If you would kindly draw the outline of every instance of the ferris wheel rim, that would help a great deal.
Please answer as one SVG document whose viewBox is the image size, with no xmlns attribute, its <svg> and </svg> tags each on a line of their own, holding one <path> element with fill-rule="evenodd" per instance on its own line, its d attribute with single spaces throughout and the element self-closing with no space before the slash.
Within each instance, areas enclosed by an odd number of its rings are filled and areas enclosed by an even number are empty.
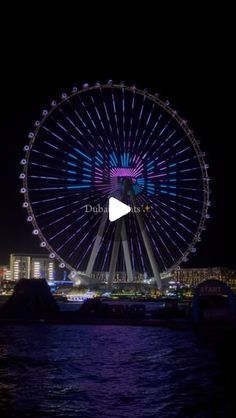
<svg viewBox="0 0 236 418">
<path fill-rule="evenodd" d="M 201 172 L 201 176 L 203 187 L 203 201 L 200 219 L 192 240 L 188 247 L 182 256 L 170 267 L 165 271 L 170 271 L 176 268 L 183 262 L 186 261 L 187 256 L 190 254 L 198 241 L 202 232 L 205 228 L 205 224 L 207 217 L 209 206 L 210 189 L 209 186 L 208 166 L 205 162 L 204 155 L 193 133 L 189 128 L 186 121 L 179 116 L 177 112 L 170 107 L 169 102 L 165 102 L 159 98 L 159 95 L 155 95 L 148 93 L 146 89 L 144 90 L 139 89 L 135 86 L 130 86 L 123 84 L 104 83 L 102 84 L 90 86 L 86 86 L 81 89 L 77 89 L 68 94 L 63 93 L 59 101 L 57 102 L 53 101 L 49 110 L 43 110 L 41 120 L 35 125 L 35 129 L 29 135 L 30 141 L 25 154 L 25 161 L 23 171 L 24 176 L 23 181 L 23 188 L 27 189 L 24 195 L 24 202 L 29 216 L 35 231 L 39 231 L 35 234 L 39 237 L 40 241 L 44 243 L 44 247 L 50 252 L 50 257 L 55 259 L 61 263 L 61 266 L 65 267 L 71 271 L 75 271 L 75 268 L 58 254 L 49 243 L 38 224 L 32 207 L 28 189 L 28 171 L 30 155 L 35 141 L 40 130 L 51 114 L 65 102 L 77 95 L 87 92 L 102 89 L 116 89 L 134 92 L 144 97 L 145 96 L 160 107 L 171 116 L 184 131 L 194 150 Z"/>
</svg>

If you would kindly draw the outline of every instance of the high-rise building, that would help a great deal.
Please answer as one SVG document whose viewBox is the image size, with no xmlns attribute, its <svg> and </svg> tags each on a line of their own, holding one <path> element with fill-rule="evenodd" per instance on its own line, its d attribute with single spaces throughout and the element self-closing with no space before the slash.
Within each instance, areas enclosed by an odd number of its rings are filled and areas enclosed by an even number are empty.
<svg viewBox="0 0 236 418">
<path fill-rule="evenodd" d="M 236 290 L 236 271 L 232 269 L 221 267 L 212 267 L 207 268 L 182 268 L 172 271 L 172 276 L 175 281 L 181 284 L 195 287 L 196 286 L 203 281 L 207 279 L 216 279 L 224 282 L 230 286 L 231 288 Z"/>
<path fill-rule="evenodd" d="M 41 255 L 35 254 L 10 254 L 10 266 L 11 276 L 13 280 L 17 280 L 21 278 L 44 278 L 47 280 L 53 280 L 54 278 L 55 270 L 54 261 L 47 257 Z"/>
<path fill-rule="evenodd" d="M 9 266 L 4 265 L 0 265 L 0 280 L 11 280 L 11 272 Z"/>
</svg>

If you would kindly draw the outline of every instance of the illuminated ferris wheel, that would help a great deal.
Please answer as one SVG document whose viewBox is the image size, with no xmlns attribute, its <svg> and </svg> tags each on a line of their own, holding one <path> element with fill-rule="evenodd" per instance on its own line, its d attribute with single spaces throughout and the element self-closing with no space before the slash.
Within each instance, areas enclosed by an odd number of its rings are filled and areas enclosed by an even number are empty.
<svg viewBox="0 0 236 418">
<path fill-rule="evenodd" d="M 42 246 L 48 249 L 50 257 L 58 260 L 61 268 L 67 268 L 73 272 L 80 271 L 90 276 L 93 271 L 109 272 L 111 281 L 116 271 L 126 270 L 129 280 L 133 280 L 137 272 L 157 278 L 158 284 L 160 272 L 169 271 L 188 259 L 189 253 L 196 251 L 196 244 L 201 238 L 210 205 L 208 168 L 198 142 L 184 119 L 156 94 L 151 96 L 148 91 L 110 81 L 105 84 L 97 83 L 92 86 L 84 84 L 81 89 L 73 88 L 70 94 L 63 93 L 59 101 L 52 101 L 50 109 L 42 111 L 42 119 L 35 122 L 35 129 L 29 133 L 29 145 L 24 147 L 25 157 L 20 161 L 24 168 L 20 176 L 23 181 L 21 192 L 24 196 L 23 206 L 28 212 L 27 220 L 33 224 L 33 234 L 39 237 Z M 117 222 L 110 222 L 107 214 L 108 200 L 112 196 L 131 206 L 132 212 Z"/>
</svg>

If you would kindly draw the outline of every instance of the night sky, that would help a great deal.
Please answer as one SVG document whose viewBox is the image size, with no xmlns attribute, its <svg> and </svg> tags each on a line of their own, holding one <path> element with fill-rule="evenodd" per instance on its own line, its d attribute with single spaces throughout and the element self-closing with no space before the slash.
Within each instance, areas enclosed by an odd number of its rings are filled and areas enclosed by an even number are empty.
<svg viewBox="0 0 236 418">
<path fill-rule="evenodd" d="M 7 263 L 10 252 L 40 252 L 39 239 L 32 237 L 32 226 L 25 221 L 26 213 L 22 208 L 22 196 L 18 193 L 21 184 L 18 178 L 21 170 L 19 162 L 23 155 L 22 148 L 28 143 L 27 134 L 31 129 L 34 121 L 39 118 L 41 110 L 63 91 L 69 91 L 74 84 L 79 86 L 86 81 L 90 83 L 112 79 L 118 82 L 122 80 L 127 84 L 135 82 L 138 88 L 147 88 L 152 93 L 159 92 L 161 98 L 169 100 L 172 108 L 177 109 L 194 131 L 196 138 L 200 140 L 202 149 L 206 152 L 210 170 L 212 196 L 211 218 L 207 223 L 207 229 L 202 237 L 202 242 L 197 245 L 197 253 L 191 256 L 188 266 L 217 266 L 236 267 L 234 252 L 235 232 L 235 159 L 234 155 L 235 128 L 229 105 L 233 84 L 233 58 L 230 25 L 223 30 L 214 16 L 201 16 L 199 20 L 178 21 L 178 25 L 170 30 L 171 22 L 167 22 L 168 37 L 159 25 L 160 16 L 154 26 L 150 23 L 145 30 L 141 22 L 136 21 L 135 30 L 129 28 L 128 18 L 124 27 L 122 20 L 113 26 L 114 21 L 108 20 L 102 34 L 89 20 L 85 31 L 82 31 L 72 22 L 68 30 L 56 21 L 47 33 L 41 26 L 44 22 L 39 22 L 38 26 L 29 22 L 24 36 L 14 25 L 15 34 L 10 42 L 8 36 L 1 54 L 1 120 L 0 124 L 1 154 L 0 257 L 0 263 Z"/>
</svg>

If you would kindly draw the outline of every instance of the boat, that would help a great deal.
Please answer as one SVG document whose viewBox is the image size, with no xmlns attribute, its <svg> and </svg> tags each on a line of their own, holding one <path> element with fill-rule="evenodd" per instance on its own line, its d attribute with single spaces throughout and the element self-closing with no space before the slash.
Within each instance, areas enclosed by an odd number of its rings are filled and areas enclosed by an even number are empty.
<svg viewBox="0 0 236 418">
<path fill-rule="evenodd" d="M 66 295 L 66 298 L 67 302 L 80 303 L 85 301 L 89 299 L 91 299 L 97 296 L 96 292 L 91 291 L 87 291 L 86 293 L 78 295 Z"/>
</svg>

